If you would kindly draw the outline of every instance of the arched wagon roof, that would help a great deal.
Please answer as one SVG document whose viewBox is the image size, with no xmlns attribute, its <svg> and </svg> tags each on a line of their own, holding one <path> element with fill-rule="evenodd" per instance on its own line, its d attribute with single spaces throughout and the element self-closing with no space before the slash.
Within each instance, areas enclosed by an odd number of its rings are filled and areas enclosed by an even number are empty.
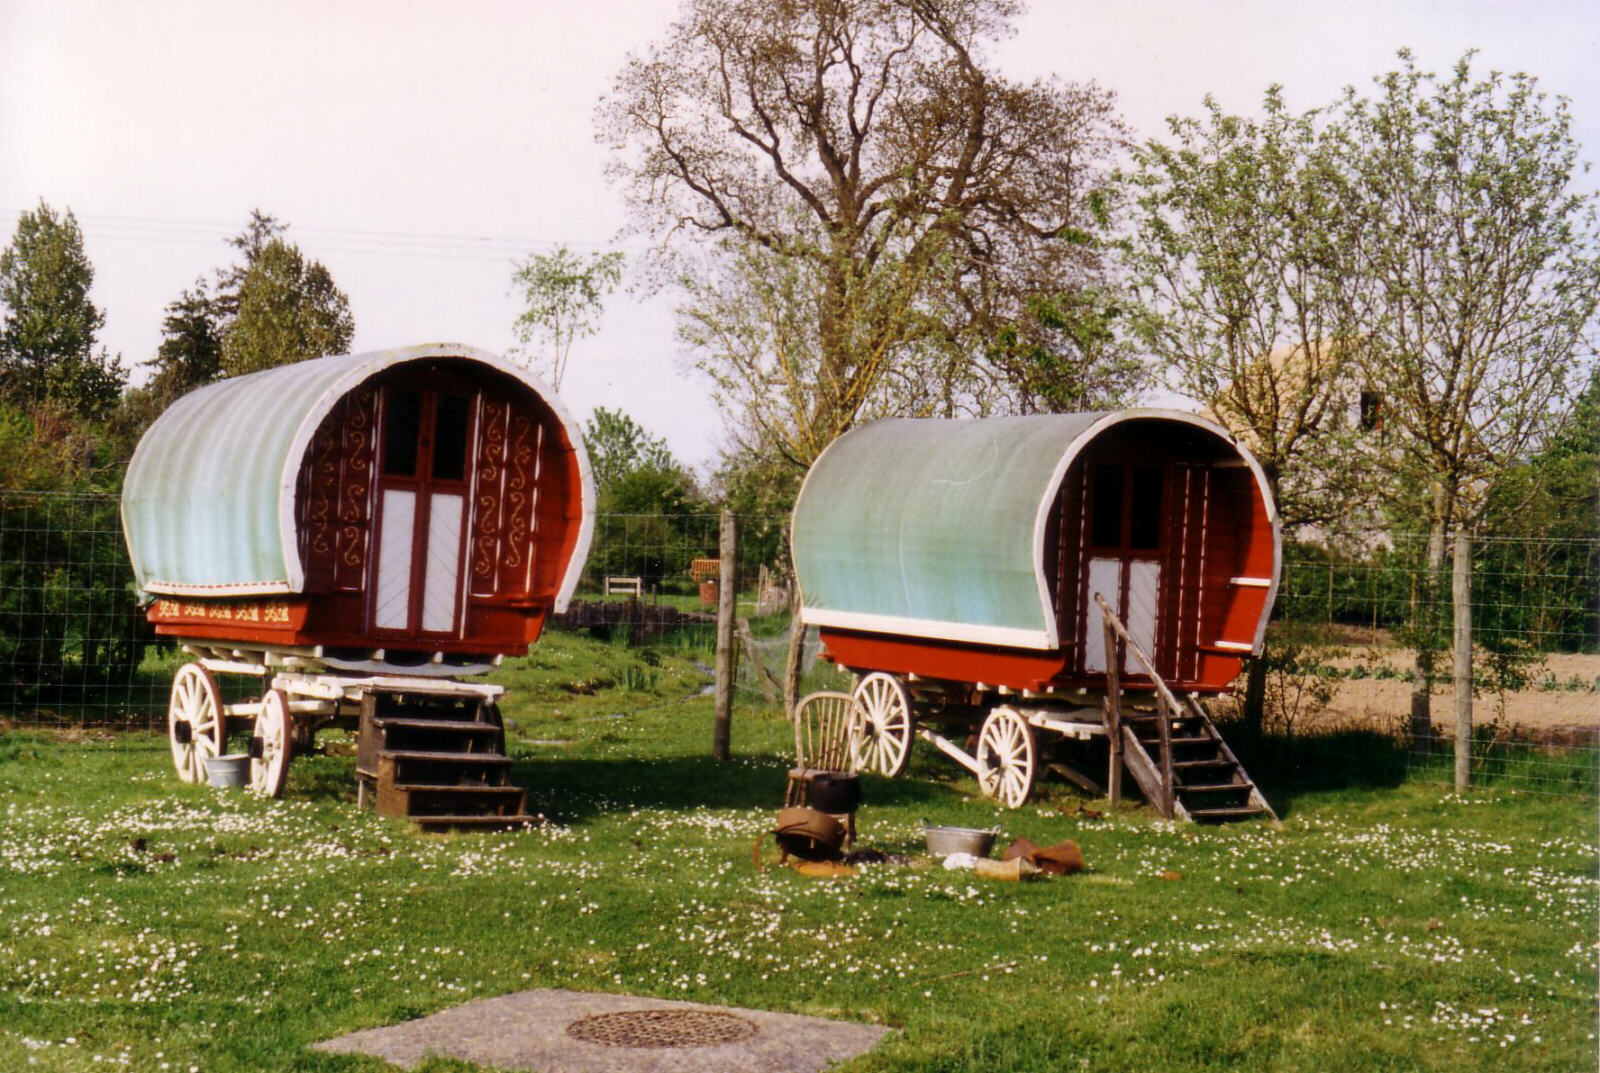
<svg viewBox="0 0 1600 1073">
<path fill-rule="evenodd" d="M 889 419 L 854 429 L 831 444 L 813 465 L 798 496 L 792 523 L 792 547 L 802 598 L 802 617 L 806 624 L 1037 650 L 1058 648 L 1060 641 L 1045 564 L 1046 530 L 1058 492 L 1073 460 L 1102 433 L 1124 422 L 1155 419 L 1188 425 L 1210 434 L 1251 469 L 1273 527 L 1273 580 L 1267 607 L 1275 594 L 1281 550 L 1274 504 L 1258 462 L 1222 428 L 1191 413 L 1160 409 L 1131 410 L 968 420 Z"/>
<path fill-rule="evenodd" d="M 484 365 L 529 387 L 555 414 L 582 473 L 582 519 L 578 542 L 557 596 L 556 609 L 563 610 L 578 580 L 592 536 L 594 491 L 582 433 L 553 390 L 529 373 L 488 352 L 461 345 L 440 343 L 310 360 L 225 380 L 193 391 L 175 402 L 145 433 L 128 467 L 122 495 L 122 520 L 138 584 L 145 592 L 181 595 L 265 595 L 304 592 L 305 578 L 295 533 L 295 496 L 299 471 L 313 434 L 338 401 L 368 379 L 399 364 L 435 359 L 460 359 Z"/>
</svg>

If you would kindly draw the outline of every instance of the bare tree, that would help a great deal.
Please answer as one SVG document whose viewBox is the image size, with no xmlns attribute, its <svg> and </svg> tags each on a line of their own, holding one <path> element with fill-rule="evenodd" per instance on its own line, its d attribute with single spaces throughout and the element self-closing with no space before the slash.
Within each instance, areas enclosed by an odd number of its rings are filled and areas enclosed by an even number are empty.
<svg viewBox="0 0 1600 1073">
<path fill-rule="evenodd" d="M 1469 592 L 1470 540 L 1494 475 L 1530 456 L 1555 433 L 1582 381 L 1600 286 L 1594 197 L 1572 189 L 1580 168 L 1565 100 L 1549 101 L 1526 74 L 1474 76 L 1469 52 L 1444 79 L 1418 70 L 1409 52 L 1400 52 L 1402 67 L 1377 79 L 1377 92 L 1368 100 L 1349 95 L 1354 181 L 1346 214 L 1346 240 L 1358 254 L 1369 319 L 1364 359 L 1367 378 L 1381 391 L 1389 456 L 1403 489 L 1423 490 L 1429 533 L 1427 562 L 1430 585 L 1442 570 L 1447 542 L 1453 532 L 1456 699 L 1456 785 L 1465 788 L 1470 770 L 1472 685 Z M 1413 676 L 1411 732 L 1424 746 L 1431 738 L 1432 653 L 1421 643 Z"/>
<path fill-rule="evenodd" d="M 879 411 L 960 413 L 985 408 L 1002 382 L 983 361 L 998 325 L 1018 321 L 1029 298 L 1070 291 L 1101 276 L 1100 257 L 1090 237 L 1105 164 L 1121 132 L 1109 93 L 1093 85 L 1009 81 L 995 70 L 983 50 L 1010 30 L 1015 0 L 690 0 L 662 41 L 626 62 L 597 115 L 598 133 L 614 148 L 613 174 L 622 181 L 636 224 L 674 249 L 696 248 L 700 283 L 686 302 L 685 334 L 725 393 L 734 422 L 754 441 L 801 418 L 807 427 L 761 446 L 804 468 L 830 440 Z M 759 364 L 753 348 L 766 348 L 762 371 L 795 381 L 767 404 L 741 384 Z M 735 323 L 724 315 L 754 283 L 764 309 Z"/>
</svg>

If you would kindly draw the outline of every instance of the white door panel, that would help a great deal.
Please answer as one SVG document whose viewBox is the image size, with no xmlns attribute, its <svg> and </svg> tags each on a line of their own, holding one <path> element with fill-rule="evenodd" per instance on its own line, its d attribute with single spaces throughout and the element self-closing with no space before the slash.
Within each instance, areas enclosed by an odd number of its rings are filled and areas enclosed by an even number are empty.
<svg viewBox="0 0 1600 1073">
<path fill-rule="evenodd" d="M 1130 637 L 1150 660 L 1155 660 L 1159 596 L 1160 562 L 1145 560 L 1135 560 L 1129 563 L 1129 581 L 1127 605 L 1122 616 Z M 1144 670 L 1129 653 L 1125 653 L 1124 670 L 1129 673 L 1144 674 Z"/>
<path fill-rule="evenodd" d="M 1103 672 L 1108 668 L 1104 642 L 1104 621 L 1098 605 L 1093 598 L 1095 594 L 1101 595 L 1112 610 L 1122 617 L 1120 586 L 1121 560 L 1096 558 L 1089 561 L 1089 583 L 1087 589 L 1085 652 L 1085 670 L 1090 673 Z"/>
<path fill-rule="evenodd" d="M 416 494 L 410 490 L 385 489 L 382 494 L 377 584 L 374 605 L 374 624 L 379 629 L 403 630 L 407 627 L 411 592 L 412 547 L 415 524 Z"/>
<path fill-rule="evenodd" d="M 464 497 L 457 494 L 436 493 L 431 496 L 426 552 L 421 630 L 434 633 L 454 632 L 456 624 L 458 583 L 461 555 L 460 540 Z"/>
</svg>

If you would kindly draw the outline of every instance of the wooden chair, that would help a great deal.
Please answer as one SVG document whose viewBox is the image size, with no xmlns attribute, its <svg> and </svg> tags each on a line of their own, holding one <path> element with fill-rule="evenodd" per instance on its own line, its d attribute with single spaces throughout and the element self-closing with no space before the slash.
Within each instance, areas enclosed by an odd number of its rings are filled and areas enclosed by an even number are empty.
<svg viewBox="0 0 1600 1073">
<path fill-rule="evenodd" d="M 793 716 L 796 751 L 796 766 L 789 771 L 784 807 L 808 805 L 812 783 L 821 776 L 854 775 L 856 771 L 850 739 L 854 701 L 851 694 L 825 691 L 809 694 L 801 700 Z M 846 827 L 846 847 L 852 847 L 855 840 L 855 811 L 853 807 L 849 812 L 830 813 Z"/>
</svg>

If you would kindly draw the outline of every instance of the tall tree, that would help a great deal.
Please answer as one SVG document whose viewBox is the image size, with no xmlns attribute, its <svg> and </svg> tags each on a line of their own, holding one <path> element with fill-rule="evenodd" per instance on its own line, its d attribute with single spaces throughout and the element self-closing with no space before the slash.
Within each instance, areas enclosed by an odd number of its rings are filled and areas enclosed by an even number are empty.
<svg viewBox="0 0 1600 1073">
<path fill-rule="evenodd" d="M 119 359 L 95 350 L 96 336 L 105 318 L 89 297 L 94 271 L 84 251 L 81 230 L 71 210 L 60 216 L 42 200 L 38 208 L 21 214 L 12 242 L 0 255 L 0 303 L 6 312 L 0 328 L 0 384 L 13 404 L 28 407 L 49 403 L 76 415 L 95 419 L 105 416 L 115 404 L 127 375 Z"/>
<path fill-rule="evenodd" d="M 1205 118 L 1170 118 L 1171 145 L 1153 140 L 1138 149 L 1128 189 L 1132 199 L 1128 258 L 1144 308 L 1141 334 L 1182 393 L 1201 403 L 1248 444 L 1260 462 L 1286 526 L 1323 523 L 1349 515 L 1351 485 L 1347 442 L 1361 387 L 1354 353 L 1362 325 L 1350 294 L 1354 265 L 1339 231 L 1346 182 L 1339 165 L 1339 138 L 1319 130 L 1319 113 L 1292 114 L 1276 86 L 1267 90 L 1260 119 L 1228 115 L 1208 97 Z"/>
<path fill-rule="evenodd" d="M 237 312 L 223 330 L 221 360 L 225 375 L 234 376 L 325 355 L 346 353 L 355 329 L 347 298 L 334 283 L 326 267 L 314 260 L 308 262 L 297 247 L 276 237 L 269 239 L 250 264 L 238 289 Z"/>
<path fill-rule="evenodd" d="M 241 257 L 236 263 L 216 270 L 216 286 L 212 300 L 214 315 L 218 322 L 225 325 L 238 314 L 240 297 L 247 275 L 269 243 L 284 236 L 288 226 L 273 215 L 256 208 L 251 211 L 250 218 L 242 231 L 226 240 L 228 245 L 239 251 Z"/>
<path fill-rule="evenodd" d="M 513 284 L 521 290 L 526 307 L 513 326 L 522 345 L 537 345 L 543 349 L 534 359 L 535 367 L 548 370 L 551 386 L 558 391 L 565 376 L 573 342 L 596 332 L 604 300 L 620 282 L 625 257 L 618 251 L 605 251 L 582 256 L 561 244 L 548 254 L 534 254 L 514 267 Z"/>
<path fill-rule="evenodd" d="M 999 325 L 1016 322 L 1028 297 L 1058 293 L 1099 277 L 1100 261 L 1089 239 L 1102 167 L 1119 133 L 1109 94 L 1093 85 L 1008 81 L 986 58 L 985 49 L 1007 33 L 1019 5 L 1009 0 L 691 0 L 661 43 L 627 61 L 598 117 L 638 225 L 659 236 L 702 243 L 701 286 L 686 307 L 691 332 L 722 331 L 714 322 L 765 274 L 780 273 L 797 298 L 781 311 L 784 337 L 770 345 L 803 345 L 806 354 L 766 355 L 795 369 L 809 362 L 807 400 L 784 399 L 758 423 L 777 428 L 782 410 L 811 415 L 794 463 L 807 465 L 819 447 L 884 406 L 890 381 L 922 389 L 903 404 L 914 412 L 933 401 L 951 412 L 982 406 L 1003 387 L 984 359 Z M 705 353 L 733 379 L 733 349 Z M 750 324 L 727 329 L 750 336 Z"/>
<path fill-rule="evenodd" d="M 167 306 L 163 322 L 163 338 L 152 363 L 156 369 L 150 388 L 165 405 L 194 387 L 208 383 L 220 375 L 222 367 L 222 334 L 217 299 L 209 293 L 203 277 Z"/>
<path fill-rule="evenodd" d="M 682 324 L 744 445 L 804 469 L 828 442 L 863 420 L 884 412 L 953 414 L 1016 404 L 1017 389 L 988 358 L 998 331 L 1024 317 L 1027 300 L 1101 281 L 1102 259 L 1091 238 L 1104 167 L 1121 133 L 1109 93 L 1096 86 L 1006 79 L 985 52 L 1009 32 L 1020 4 L 1012 0 L 689 0 L 663 40 L 626 62 L 597 117 L 637 225 L 679 251 L 695 248 Z"/>
<path fill-rule="evenodd" d="M 1143 305 L 1140 333 L 1178 391 L 1197 401 L 1250 447 L 1261 465 L 1285 527 L 1347 519 L 1365 498 L 1364 453 L 1353 442 L 1360 385 L 1354 356 L 1360 325 L 1350 293 L 1353 264 L 1339 232 L 1344 193 L 1337 127 L 1330 133 L 1318 112 L 1292 113 L 1275 85 L 1266 92 L 1259 119 L 1232 115 L 1207 97 L 1204 118 L 1169 118 L 1170 143 L 1152 140 L 1139 148 L 1125 189 L 1130 202 L 1127 260 Z M 1243 708 L 1248 723 L 1261 726 L 1268 660 L 1249 660 Z"/>
<path fill-rule="evenodd" d="M 1438 577 L 1451 533 L 1455 540 L 1453 599 L 1456 641 L 1456 782 L 1464 789 L 1469 775 L 1472 713 L 1470 619 L 1466 603 L 1469 544 L 1496 474 L 1538 450 L 1556 431 L 1582 378 L 1600 285 L 1595 197 L 1574 191 L 1578 153 L 1565 100 L 1550 101 L 1527 74 L 1474 76 L 1470 52 L 1444 78 L 1418 70 L 1411 53 L 1402 51 L 1400 68 L 1378 78 L 1371 98 L 1349 97 L 1355 184 L 1347 209 L 1345 241 L 1358 252 L 1370 326 L 1363 353 L 1367 378 L 1382 391 L 1386 428 L 1401 486 L 1427 490 L 1428 578 Z M 1423 743 L 1430 738 L 1431 652 L 1421 644 L 1413 677 L 1412 732 Z"/>
<path fill-rule="evenodd" d="M 585 424 L 584 437 L 598 494 L 639 469 L 673 470 L 681 469 L 663 438 L 652 435 L 625 412 L 598 406 Z"/>
</svg>

